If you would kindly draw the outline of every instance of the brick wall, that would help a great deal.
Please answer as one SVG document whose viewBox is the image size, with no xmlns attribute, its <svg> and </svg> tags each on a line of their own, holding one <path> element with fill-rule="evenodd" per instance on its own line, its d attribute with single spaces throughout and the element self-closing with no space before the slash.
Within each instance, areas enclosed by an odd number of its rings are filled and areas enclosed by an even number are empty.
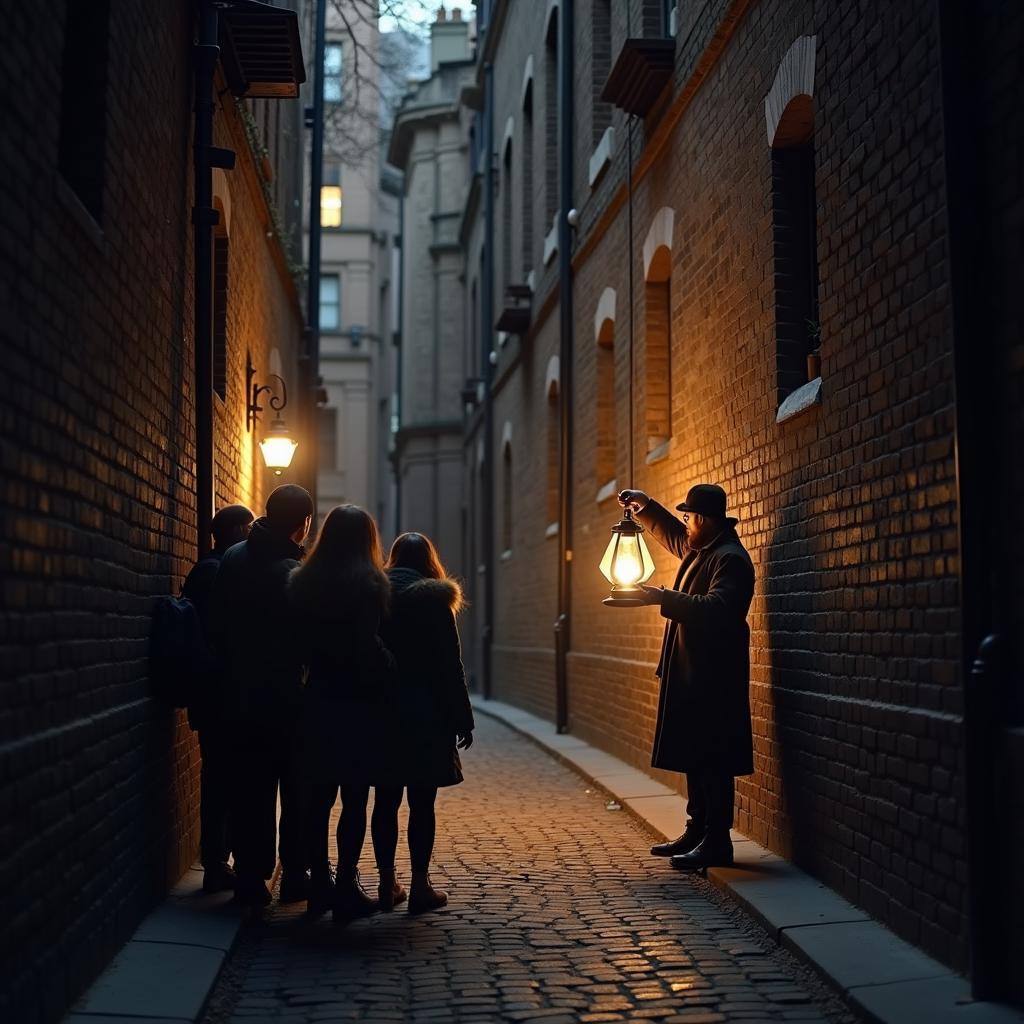
<svg viewBox="0 0 1024 1024">
<path fill-rule="evenodd" d="M 187 5 L 147 5 L 146 11 L 111 4 L 102 217 L 96 224 L 57 171 L 65 5 L 20 5 L 9 13 L 0 77 L 7 95 L 48 100 L 7 103 L 1 115 L 3 138 L 19 140 L 1 155 L 5 187 L 0 202 L 0 304 L 5 393 L 0 440 L 0 586 L 4 612 L 0 620 L 0 875 L 5 926 L 0 951 L 5 967 L 0 1016 L 28 1024 L 56 1020 L 194 857 L 197 847 L 198 749 L 182 715 L 161 709 L 148 696 L 145 659 L 150 610 L 157 595 L 176 592 L 195 555 L 195 476 L 191 251 L 191 22 Z M 287 280 L 242 130 L 229 94 L 217 114 L 217 143 L 237 149 L 240 166 L 229 177 L 232 201 L 226 401 L 217 400 L 217 501 L 260 503 L 268 486 L 244 418 L 244 346 L 264 373 L 274 344 L 291 383 L 300 324 L 293 289 Z"/>
<path fill-rule="evenodd" d="M 951 345 L 943 195 L 940 66 L 933 4 L 811 5 L 797 0 L 681 6 L 675 80 L 654 117 L 635 127 L 635 403 L 640 401 L 647 327 L 640 250 L 657 210 L 675 211 L 671 247 L 671 441 L 665 458 L 646 464 L 642 404 L 636 404 L 633 441 L 627 435 L 629 394 L 626 208 L 622 203 L 626 125 L 617 111 L 612 166 L 591 191 L 584 176 L 591 138 L 580 138 L 576 153 L 575 321 L 573 605 L 569 703 L 571 731 L 640 766 L 647 765 L 656 704 L 654 669 L 664 621 L 652 610 L 612 611 L 599 604 L 606 585 L 596 570 L 619 506 L 593 501 L 601 399 L 591 324 L 603 289 L 615 288 L 616 480 L 628 482 L 628 443 L 636 444 L 633 484 L 673 503 L 695 482 L 712 479 L 726 487 L 759 578 L 750 617 L 756 774 L 739 782 L 738 826 L 749 835 L 795 860 L 901 934 L 950 964 L 965 966 L 966 945 Z M 541 453 L 543 365 L 557 346 L 557 306 L 545 304 L 556 283 L 545 275 L 533 307 L 545 311 L 520 347 L 502 358 L 495 396 L 496 443 L 507 418 L 516 437 L 516 537 L 511 557 L 496 567 L 495 695 L 551 716 L 555 688 L 550 636 L 557 568 L 555 546 L 541 531 L 543 466 L 533 467 L 528 453 Z M 771 153 L 763 103 L 783 58 L 798 36 L 817 37 L 814 91 L 823 400 L 796 419 L 779 425 Z M 494 63 L 499 85 L 524 48 L 541 47 L 540 29 L 511 15 Z M 589 61 L 588 5 L 578 5 L 576 53 Z M 658 549 L 656 582 L 670 585 L 676 564 Z M 625 29 L 617 6 L 613 14 L 613 54 Z"/>
</svg>

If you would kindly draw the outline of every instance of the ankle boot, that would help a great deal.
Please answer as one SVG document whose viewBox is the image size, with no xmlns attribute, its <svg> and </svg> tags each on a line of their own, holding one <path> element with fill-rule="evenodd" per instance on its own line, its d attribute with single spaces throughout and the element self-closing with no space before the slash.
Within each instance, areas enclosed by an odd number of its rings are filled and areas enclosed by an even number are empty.
<svg viewBox="0 0 1024 1024">
<path fill-rule="evenodd" d="M 731 867 L 734 861 L 732 843 L 728 832 L 714 832 L 707 835 L 701 843 L 688 853 L 673 856 L 671 860 L 672 867 L 681 870 L 703 870 L 709 867 Z"/>
<path fill-rule="evenodd" d="M 701 826 L 697 826 L 692 822 L 687 822 L 684 833 L 674 840 L 651 846 L 651 855 L 669 857 L 690 852 L 704 839 L 705 829 Z"/>
<path fill-rule="evenodd" d="M 380 879 L 378 887 L 379 909 L 383 912 L 390 912 L 394 906 L 404 902 L 407 898 L 407 893 L 405 889 L 397 879 L 394 868 L 389 869 L 379 869 Z"/>
<path fill-rule="evenodd" d="M 329 866 L 316 869 L 311 873 L 310 888 L 306 914 L 308 918 L 318 919 L 334 905 L 334 883 Z"/>
<path fill-rule="evenodd" d="M 412 914 L 438 909 L 446 905 L 448 901 L 448 894 L 444 891 L 433 888 L 428 872 L 413 872 L 411 890 L 409 897 L 408 910 Z"/>
<path fill-rule="evenodd" d="M 357 870 L 351 869 L 342 874 L 340 870 L 335 884 L 334 899 L 332 910 L 332 919 L 335 923 L 344 924 L 355 919 L 370 916 L 380 908 L 378 902 L 370 897 L 362 887 Z"/>
</svg>

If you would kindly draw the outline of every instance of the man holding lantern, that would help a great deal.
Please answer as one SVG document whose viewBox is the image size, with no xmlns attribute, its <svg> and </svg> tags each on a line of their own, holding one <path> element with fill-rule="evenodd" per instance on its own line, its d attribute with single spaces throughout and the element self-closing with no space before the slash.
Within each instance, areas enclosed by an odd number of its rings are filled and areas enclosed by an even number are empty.
<svg viewBox="0 0 1024 1024">
<path fill-rule="evenodd" d="M 652 847 L 652 854 L 671 857 L 672 866 L 687 871 L 733 864 L 731 836 L 735 776 L 753 773 L 752 729 L 749 701 L 749 630 L 746 619 L 754 589 L 753 565 L 734 528 L 737 520 L 726 515 L 726 491 L 711 483 L 691 487 L 677 517 L 641 490 L 624 490 L 617 496 L 621 505 L 668 550 L 682 560 L 672 589 L 642 585 L 640 603 L 657 605 L 667 622 L 657 674 L 661 683 L 652 757 L 652 767 L 686 773 L 688 801 L 686 830 L 675 840 Z"/>
</svg>

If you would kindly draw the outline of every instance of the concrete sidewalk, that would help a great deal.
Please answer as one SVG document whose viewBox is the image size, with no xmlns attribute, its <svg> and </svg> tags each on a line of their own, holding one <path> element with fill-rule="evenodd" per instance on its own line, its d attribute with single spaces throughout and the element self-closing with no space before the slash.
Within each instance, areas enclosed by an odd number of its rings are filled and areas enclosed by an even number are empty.
<svg viewBox="0 0 1024 1024">
<path fill-rule="evenodd" d="M 239 932 L 246 911 L 231 903 L 231 892 L 205 896 L 201 890 L 203 870 L 193 866 L 170 892 L 166 900 L 144 919 L 135 934 L 65 1018 L 64 1024 L 191 1024 L 198 1019 Z"/>
<path fill-rule="evenodd" d="M 731 895 L 785 946 L 819 972 L 865 1020 L 888 1024 L 999 1024 L 1024 1021 L 1024 1014 L 1002 1005 L 972 1001 L 967 980 L 898 937 L 826 886 L 734 830 L 735 867 L 709 869 L 708 876 L 714 884 Z M 474 709 L 497 719 L 526 736 L 614 798 L 661 840 L 677 836 L 685 819 L 685 799 L 637 769 L 571 735 L 555 733 L 552 723 L 508 704 L 473 697 Z M 652 871 L 668 866 L 652 863 Z"/>
</svg>

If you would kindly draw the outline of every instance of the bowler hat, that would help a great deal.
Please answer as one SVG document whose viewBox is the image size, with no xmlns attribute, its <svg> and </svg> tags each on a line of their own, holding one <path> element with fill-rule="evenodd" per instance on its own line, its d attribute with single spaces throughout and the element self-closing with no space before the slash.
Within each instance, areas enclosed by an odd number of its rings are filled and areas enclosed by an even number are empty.
<svg viewBox="0 0 1024 1024">
<path fill-rule="evenodd" d="M 695 513 L 703 516 L 722 519 L 730 526 L 737 524 L 737 518 L 726 516 L 726 494 L 723 488 L 714 484 L 699 484 L 691 487 L 687 493 L 685 501 L 676 506 L 677 510 Z"/>
</svg>

